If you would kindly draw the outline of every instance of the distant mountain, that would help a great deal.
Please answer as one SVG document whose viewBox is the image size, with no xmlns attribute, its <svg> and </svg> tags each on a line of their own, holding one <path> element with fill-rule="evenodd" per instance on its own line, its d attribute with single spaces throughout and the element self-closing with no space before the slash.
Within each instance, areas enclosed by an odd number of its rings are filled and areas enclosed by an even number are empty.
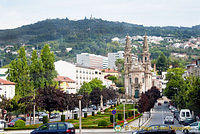
<svg viewBox="0 0 200 134">
<path fill-rule="evenodd" d="M 116 36 L 123 37 L 127 34 L 132 35 L 143 35 L 146 31 L 148 35 L 163 36 L 171 36 L 183 38 L 187 38 L 192 36 L 196 36 L 200 35 L 200 25 L 191 27 L 193 28 L 185 27 L 170 27 L 172 26 L 164 27 L 146 27 L 142 25 L 139 25 L 122 22 L 116 22 L 108 21 L 100 19 L 87 19 L 75 21 L 71 20 L 67 19 L 49 19 L 42 21 L 38 22 L 34 24 L 23 26 L 15 29 L 7 30 L 0 30 L 0 44 L 10 43 L 21 44 L 21 43 L 32 44 L 54 40 L 61 39 L 59 38 L 64 38 L 66 42 L 71 42 L 85 40 L 89 38 L 93 40 L 98 39 L 109 39 Z"/>
</svg>

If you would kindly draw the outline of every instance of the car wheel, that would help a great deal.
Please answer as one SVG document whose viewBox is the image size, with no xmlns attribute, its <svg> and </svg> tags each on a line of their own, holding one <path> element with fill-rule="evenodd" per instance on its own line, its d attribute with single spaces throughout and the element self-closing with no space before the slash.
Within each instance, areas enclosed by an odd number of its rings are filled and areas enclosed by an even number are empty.
<svg viewBox="0 0 200 134">
<path fill-rule="evenodd" d="M 186 129 L 183 130 L 184 134 L 189 134 L 189 131 Z"/>
</svg>

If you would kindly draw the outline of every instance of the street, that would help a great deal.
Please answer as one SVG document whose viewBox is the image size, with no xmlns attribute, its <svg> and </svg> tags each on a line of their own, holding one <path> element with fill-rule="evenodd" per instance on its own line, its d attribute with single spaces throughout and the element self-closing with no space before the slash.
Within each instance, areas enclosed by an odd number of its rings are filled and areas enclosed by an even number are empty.
<svg viewBox="0 0 200 134">
<path fill-rule="evenodd" d="M 147 114 L 143 116 L 140 120 L 140 126 L 146 126 L 159 124 L 163 124 L 164 120 L 164 117 L 168 115 L 172 115 L 172 114 L 169 110 L 167 106 L 169 104 L 163 104 L 163 102 L 161 106 L 155 105 L 154 109 L 151 110 L 151 117 L 148 121 Z M 100 134 L 104 133 L 106 134 L 110 134 L 117 133 L 112 129 L 83 129 L 82 132 L 84 134 L 91 134 L 95 133 L 96 134 Z M 0 132 L 0 133 L 9 134 L 30 134 L 31 130 L 24 130 L 22 131 L 12 131 Z M 133 126 L 134 127 L 138 127 L 138 123 L 139 119 L 138 119 L 130 123 L 129 124 L 129 128 L 132 124 Z M 176 119 L 174 123 L 172 126 L 175 127 L 181 127 L 181 126 Z M 131 131 L 125 131 L 120 133 L 130 134 L 133 132 Z M 176 131 L 177 134 L 181 134 L 183 132 L 179 131 Z M 77 129 L 76 128 L 76 133 L 78 134 L 79 130 Z"/>
</svg>

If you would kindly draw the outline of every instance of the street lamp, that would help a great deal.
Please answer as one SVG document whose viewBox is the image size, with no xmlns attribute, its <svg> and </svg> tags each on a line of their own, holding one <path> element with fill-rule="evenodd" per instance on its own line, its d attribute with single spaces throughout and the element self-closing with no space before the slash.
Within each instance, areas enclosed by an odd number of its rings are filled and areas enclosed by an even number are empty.
<svg viewBox="0 0 200 134">
<path fill-rule="evenodd" d="M 79 101 L 79 134 L 82 134 L 81 129 L 82 129 L 81 124 L 82 113 L 81 110 L 81 101 L 83 97 L 83 95 L 78 95 L 77 97 Z"/>
</svg>

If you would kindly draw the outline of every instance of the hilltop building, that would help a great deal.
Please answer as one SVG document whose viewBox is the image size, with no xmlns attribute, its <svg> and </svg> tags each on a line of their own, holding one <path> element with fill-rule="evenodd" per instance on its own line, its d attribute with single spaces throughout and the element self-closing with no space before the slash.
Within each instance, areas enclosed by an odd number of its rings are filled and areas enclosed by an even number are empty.
<svg viewBox="0 0 200 134">
<path fill-rule="evenodd" d="M 129 36 L 126 36 L 126 43 L 124 52 L 124 56 L 125 62 L 124 61 L 125 77 L 125 82 L 126 96 L 133 99 L 136 98 L 138 98 L 142 92 L 144 92 L 148 90 L 152 87 L 152 83 L 151 62 L 150 58 L 149 47 L 147 41 L 147 36 L 145 35 L 144 39 L 143 48 L 142 59 L 134 58 L 133 60 L 131 51 L 132 49 L 130 38 Z"/>
</svg>

